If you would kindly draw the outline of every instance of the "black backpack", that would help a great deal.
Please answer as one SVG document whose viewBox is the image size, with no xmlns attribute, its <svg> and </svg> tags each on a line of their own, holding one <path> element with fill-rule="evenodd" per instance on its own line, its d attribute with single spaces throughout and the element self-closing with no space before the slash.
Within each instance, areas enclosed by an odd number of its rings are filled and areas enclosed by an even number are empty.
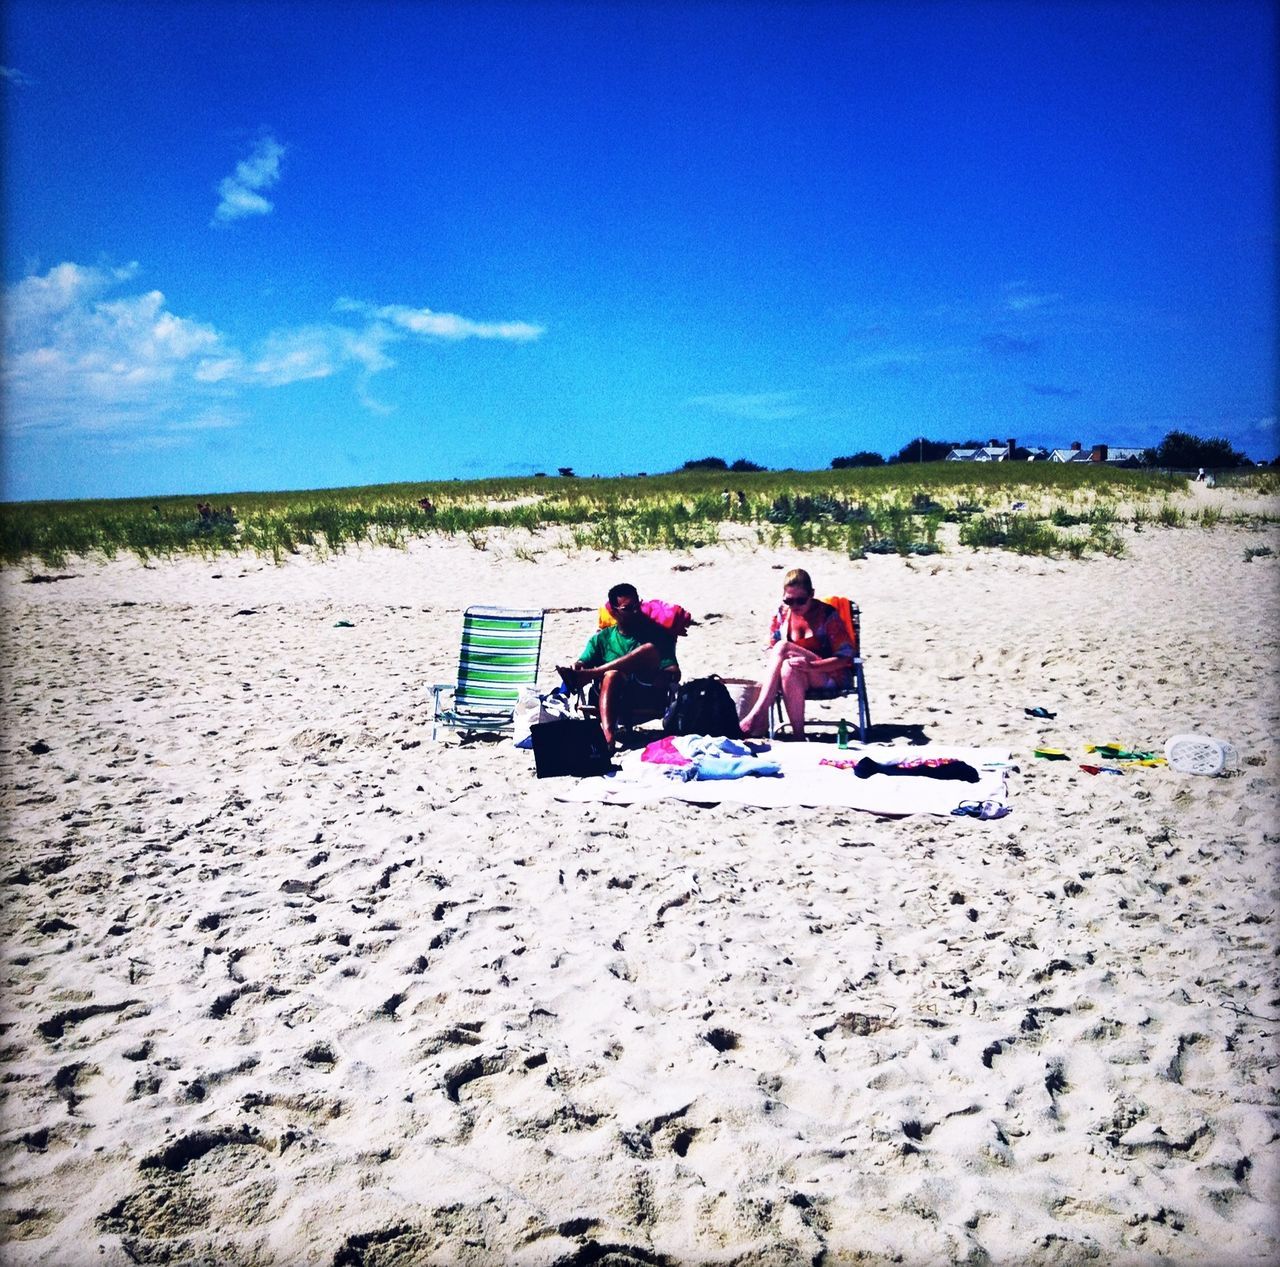
<svg viewBox="0 0 1280 1267">
<path fill-rule="evenodd" d="M 676 697 L 665 713 L 663 723 L 665 733 L 680 735 L 703 735 L 741 739 L 742 735 L 736 706 L 725 685 L 718 676 L 713 676 L 694 679 L 679 686 Z"/>
</svg>

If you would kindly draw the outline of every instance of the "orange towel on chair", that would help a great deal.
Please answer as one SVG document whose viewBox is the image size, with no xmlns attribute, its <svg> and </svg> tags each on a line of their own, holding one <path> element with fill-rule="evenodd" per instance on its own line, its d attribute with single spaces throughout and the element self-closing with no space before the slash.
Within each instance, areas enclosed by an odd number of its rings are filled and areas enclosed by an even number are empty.
<svg viewBox="0 0 1280 1267">
<path fill-rule="evenodd" d="M 837 611 L 848 632 L 855 654 L 860 652 L 858 630 L 853 618 L 851 600 L 846 597 L 834 596 L 820 600 Z"/>
</svg>

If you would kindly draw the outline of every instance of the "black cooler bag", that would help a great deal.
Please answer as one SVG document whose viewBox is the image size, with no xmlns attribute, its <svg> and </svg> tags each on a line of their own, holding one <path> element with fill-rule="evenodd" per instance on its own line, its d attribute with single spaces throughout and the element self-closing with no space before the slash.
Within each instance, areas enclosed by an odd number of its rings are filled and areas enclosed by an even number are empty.
<svg viewBox="0 0 1280 1267">
<path fill-rule="evenodd" d="M 582 777 L 607 773 L 612 768 L 610 751 L 598 721 L 584 719 L 567 719 L 535 724 L 530 729 L 537 778 L 564 776 Z"/>
</svg>

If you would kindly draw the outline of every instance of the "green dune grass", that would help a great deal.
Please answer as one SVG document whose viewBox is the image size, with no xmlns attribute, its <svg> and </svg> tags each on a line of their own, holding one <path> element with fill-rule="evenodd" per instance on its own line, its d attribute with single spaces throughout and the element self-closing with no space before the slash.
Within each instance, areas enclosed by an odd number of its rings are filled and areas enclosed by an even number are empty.
<svg viewBox="0 0 1280 1267">
<path fill-rule="evenodd" d="M 1160 472 L 1048 464 L 959 464 L 942 462 L 844 470 L 733 473 L 694 471 L 612 478 L 542 476 L 468 481 L 442 481 L 283 492 L 224 493 L 112 500 L 0 504 L 0 565 L 63 567 L 73 558 L 131 554 L 144 558 L 246 551 L 280 560 L 293 553 L 338 551 L 359 542 L 403 546 L 409 539 L 434 534 L 464 536 L 483 549 L 492 529 L 522 529 L 551 545 L 611 552 L 693 548 L 720 540 L 726 520 L 745 526 L 764 544 L 841 550 L 856 558 L 873 553 L 926 554 L 940 549 L 943 524 L 959 524 L 953 537 L 962 545 L 1039 553 L 1119 552 L 1116 525 L 1210 523 L 1177 503 L 1187 486 L 1185 478 Z M 1274 493 L 1275 475 L 1236 476 L 1237 487 Z M 233 508 L 233 518 L 201 518 L 196 505 Z M 536 557 L 537 549 L 526 546 L 521 557 Z"/>
</svg>

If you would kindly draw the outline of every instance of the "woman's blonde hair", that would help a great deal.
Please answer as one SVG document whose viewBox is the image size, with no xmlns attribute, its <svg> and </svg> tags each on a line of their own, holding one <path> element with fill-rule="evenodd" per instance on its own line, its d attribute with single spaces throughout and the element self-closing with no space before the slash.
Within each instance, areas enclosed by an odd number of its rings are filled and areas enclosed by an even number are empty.
<svg viewBox="0 0 1280 1267">
<path fill-rule="evenodd" d="M 784 578 L 783 588 L 798 587 L 803 589 L 811 596 L 814 592 L 813 584 L 807 570 L 796 568 L 788 572 Z"/>
</svg>

